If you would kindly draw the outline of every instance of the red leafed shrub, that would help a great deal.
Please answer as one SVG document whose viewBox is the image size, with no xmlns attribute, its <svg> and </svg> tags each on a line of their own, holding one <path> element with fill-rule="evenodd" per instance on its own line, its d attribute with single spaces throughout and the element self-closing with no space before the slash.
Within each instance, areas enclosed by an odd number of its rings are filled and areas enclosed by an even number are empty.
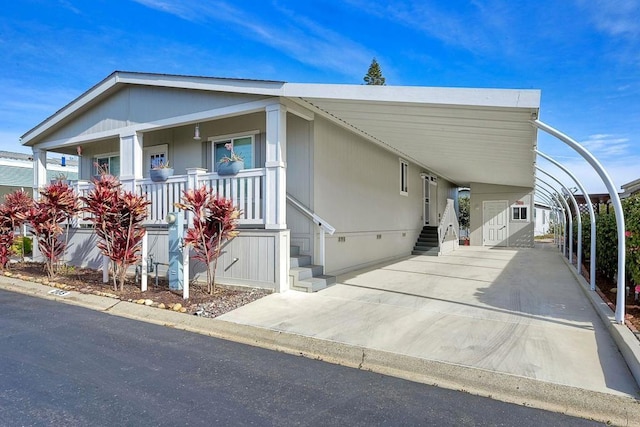
<svg viewBox="0 0 640 427">
<path fill-rule="evenodd" d="M 14 231 L 13 222 L 8 212 L 6 204 L 2 204 L 0 207 L 0 269 L 5 269 L 8 265 L 10 253 L 10 249 L 14 241 Z"/>
<path fill-rule="evenodd" d="M 11 219 L 12 229 L 15 233 L 16 228 L 21 227 L 26 221 L 23 219 L 30 210 L 34 202 L 31 196 L 23 190 L 18 190 L 5 195 L 5 201 L 3 206 L 2 217 L 8 216 Z M 24 258 L 24 245 L 21 245 L 22 250 L 21 257 Z"/>
<path fill-rule="evenodd" d="M 39 250 L 46 259 L 45 265 L 49 278 L 53 277 L 56 272 L 56 266 L 66 247 L 66 242 L 61 238 L 64 230 L 61 224 L 75 216 L 79 210 L 78 199 L 73 189 L 63 181 L 58 181 L 48 185 L 40 192 L 40 197 L 27 212 L 20 212 L 15 215 L 20 219 L 28 221 L 37 237 Z"/>
<path fill-rule="evenodd" d="M 121 184 L 118 179 L 111 175 L 101 174 L 99 179 L 94 179 L 94 188 L 84 197 L 79 198 L 84 204 L 83 212 L 91 214 L 84 219 L 94 223 L 95 231 L 99 238 L 98 247 L 113 263 L 113 273 L 112 277 L 114 289 L 123 290 L 128 267 L 139 261 L 141 257 L 140 251 L 143 237 L 146 231 L 142 224 L 147 216 L 147 208 L 150 203 L 146 198 L 123 190 Z"/>
<path fill-rule="evenodd" d="M 182 203 L 175 203 L 176 208 L 194 213 L 193 226 L 187 229 L 185 244 L 192 246 L 196 254 L 194 258 L 203 262 L 206 266 L 208 292 L 212 295 L 215 291 L 215 275 L 218 259 L 222 249 L 228 242 L 238 235 L 237 226 L 237 219 L 241 213 L 233 205 L 231 200 L 219 197 L 210 189 L 203 185 L 200 189 L 185 190 L 182 199 Z"/>
</svg>

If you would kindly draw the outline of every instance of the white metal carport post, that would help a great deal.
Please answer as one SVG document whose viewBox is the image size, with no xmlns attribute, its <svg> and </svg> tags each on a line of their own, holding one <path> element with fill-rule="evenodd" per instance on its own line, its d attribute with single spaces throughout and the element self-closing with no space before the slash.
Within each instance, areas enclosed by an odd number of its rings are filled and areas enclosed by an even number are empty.
<svg viewBox="0 0 640 427">
<path fill-rule="evenodd" d="M 547 196 L 541 191 L 536 191 L 536 195 L 540 197 L 548 206 L 550 210 L 550 218 L 553 217 L 555 222 L 559 221 L 558 220 L 557 212 L 556 211 L 557 209 L 554 202 Z M 557 227 L 554 227 L 554 244 L 557 244 Z"/>
<path fill-rule="evenodd" d="M 576 269 L 579 275 L 581 271 L 582 259 L 582 221 L 580 213 L 578 204 L 572 192 L 559 180 L 557 178 L 538 166 L 536 166 L 536 169 L 541 172 L 548 176 L 560 185 L 567 193 L 572 201 L 575 209 L 578 226 L 577 240 L 578 244 L 577 251 L 577 260 Z M 570 235 L 572 241 L 573 233 L 572 229 Z M 571 211 L 569 209 L 569 215 L 571 215 Z M 570 262 L 572 262 L 572 258 L 570 257 Z"/>
<path fill-rule="evenodd" d="M 549 156 L 535 149 L 535 152 L 565 172 L 568 176 L 572 178 L 584 196 L 588 207 L 590 219 L 590 271 L 589 275 L 590 281 L 590 290 L 595 291 L 596 249 L 596 220 L 592 202 L 591 202 L 590 197 L 585 188 L 575 175 L 564 166 Z"/>
<path fill-rule="evenodd" d="M 615 318 L 618 323 L 624 323 L 625 317 L 625 306 L 626 284 L 625 278 L 626 256 L 625 226 L 624 215 L 620 198 L 616 190 L 615 185 L 605 169 L 593 155 L 576 141 L 566 135 L 538 120 L 531 120 L 532 124 L 538 128 L 561 140 L 580 154 L 596 171 L 603 181 L 608 191 L 613 204 L 616 218 L 618 241 L 618 274 L 616 307 Z"/>
<path fill-rule="evenodd" d="M 537 177 L 538 180 L 548 186 L 556 192 L 553 195 L 559 202 L 563 204 L 566 210 L 566 216 L 568 220 L 569 225 L 568 230 L 572 231 L 573 222 L 569 205 L 565 199 L 557 192 L 553 186 L 544 180 L 539 177 Z M 569 237 L 568 258 L 571 264 L 573 259 L 572 253 L 573 251 L 573 239 Z M 563 241 L 566 246 L 567 234 L 567 229 L 565 229 L 565 235 Z M 563 249 L 563 255 L 565 252 Z"/>
<path fill-rule="evenodd" d="M 556 209 L 559 215 L 561 214 L 560 218 L 562 218 L 561 225 L 561 229 L 559 233 L 562 237 L 558 245 L 562 252 L 564 257 L 565 251 L 566 234 L 565 230 L 566 226 L 565 210 L 561 203 L 557 199 L 554 194 L 545 188 L 540 184 L 536 184 L 538 190 L 547 194 L 548 196 L 554 203 L 557 207 Z"/>
</svg>

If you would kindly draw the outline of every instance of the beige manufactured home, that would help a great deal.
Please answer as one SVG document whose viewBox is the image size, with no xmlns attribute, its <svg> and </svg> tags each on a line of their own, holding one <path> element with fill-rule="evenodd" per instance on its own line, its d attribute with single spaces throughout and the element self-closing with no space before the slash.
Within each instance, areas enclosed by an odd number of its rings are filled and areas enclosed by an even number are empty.
<svg viewBox="0 0 640 427">
<path fill-rule="evenodd" d="M 534 165 L 537 130 L 530 122 L 538 117 L 540 94 L 537 90 L 474 89 L 312 84 L 123 72 L 115 72 L 23 136 L 23 144 L 32 147 L 34 159 L 34 189 L 46 184 L 47 152 L 79 156 L 79 179 L 74 184 L 80 194 L 89 188 L 98 163 L 120 178 L 126 187 L 151 199 L 145 257 L 166 263 L 168 255 L 165 217 L 185 189 L 206 185 L 233 199 L 242 211 L 240 236 L 227 247 L 219 266 L 218 277 L 222 283 L 258 286 L 279 290 L 316 290 L 328 285 L 337 274 L 412 254 L 419 256 L 454 250 L 458 244 L 457 187 L 471 188 L 471 245 L 510 246 L 533 246 Z M 77 220 L 68 254 L 70 263 L 99 267 L 102 263 L 91 228 Z M 218 169 L 229 143 L 244 159 L 244 168 L 233 175 L 222 175 Z M 167 161 L 175 173 L 164 182 L 154 182 L 148 177 L 152 164 Z M 198 278 L 204 268 L 193 263 L 187 265 L 190 278 Z"/>
</svg>

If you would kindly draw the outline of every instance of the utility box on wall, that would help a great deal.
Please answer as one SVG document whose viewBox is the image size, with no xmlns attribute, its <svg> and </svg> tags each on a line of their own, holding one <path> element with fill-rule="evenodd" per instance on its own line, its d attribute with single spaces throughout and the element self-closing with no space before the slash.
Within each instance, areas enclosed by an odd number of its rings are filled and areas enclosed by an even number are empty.
<svg viewBox="0 0 640 427">
<path fill-rule="evenodd" d="M 169 225 L 168 232 L 169 267 L 168 272 L 169 286 L 170 290 L 183 290 L 184 282 L 183 251 L 184 216 L 182 212 L 173 212 L 166 215 L 166 220 Z"/>
</svg>

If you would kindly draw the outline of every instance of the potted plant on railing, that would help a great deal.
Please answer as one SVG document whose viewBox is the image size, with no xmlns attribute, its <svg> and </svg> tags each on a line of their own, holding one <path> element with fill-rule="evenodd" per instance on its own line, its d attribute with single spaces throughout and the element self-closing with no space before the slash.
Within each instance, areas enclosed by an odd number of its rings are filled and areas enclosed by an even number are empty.
<svg viewBox="0 0 640 427">
<path fill-rule="evenodd" d="M 174 171 L 173 168 L 170 167 L 168 162 L 160 161 L 153 166 L 150 171 L 150 177 L 153 182 L 162 182 L 166 181 L 169 177 L 173 175 Z"/>
<path fill-rule="evenodd" d="M 218 164 L 217 171 L 218 175 L 224 176 L 225 175 L 233 175 L 237 174 L 240 170 L 244 169 L 244 163 L 243 158 L 234 152 L 232 143 L 226 143 L 225 148 L 230 152 L 230 156 L 226 156 L 220 159 Z"/>
</svg>

